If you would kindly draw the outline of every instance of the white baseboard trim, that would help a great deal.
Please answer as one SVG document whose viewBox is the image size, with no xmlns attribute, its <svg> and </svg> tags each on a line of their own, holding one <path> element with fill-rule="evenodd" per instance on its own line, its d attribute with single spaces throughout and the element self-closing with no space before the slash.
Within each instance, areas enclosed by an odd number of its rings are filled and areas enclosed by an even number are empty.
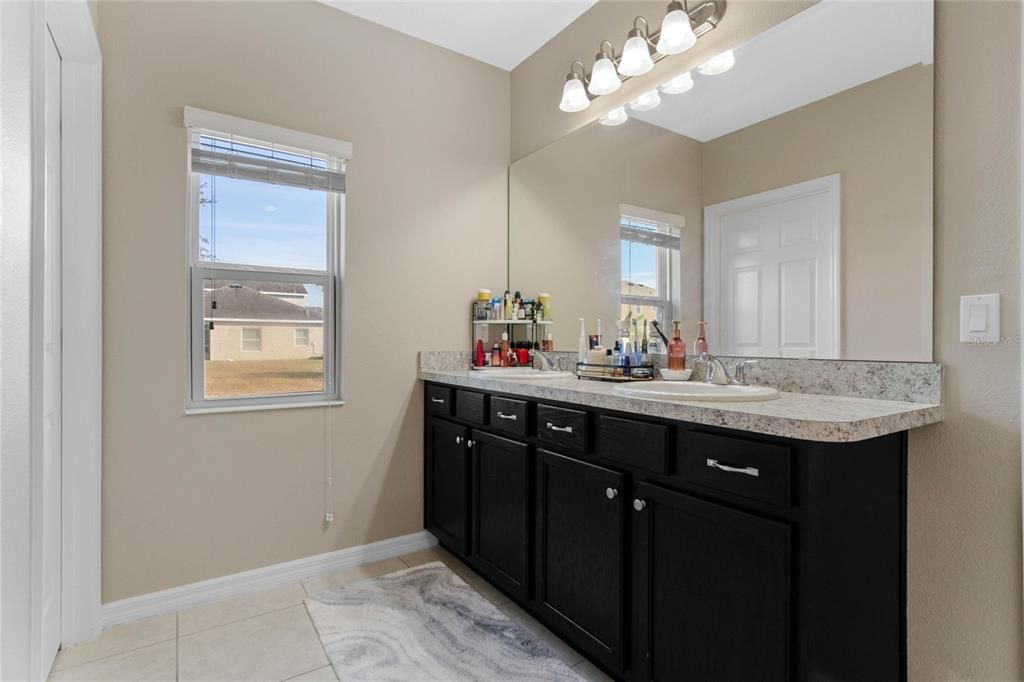
<svg viewBox="0 0 1024 682">
<path fill-rule="evenodd" d="M 425 531 L 317 555 L 137 596 L 102 605 L 102 624 L 103 629 L 244 594 L 272 588 L 290 582 L 313 576 L 342 570 L 410 553 L 436 545 L 438 540 Z"/>
</svg>

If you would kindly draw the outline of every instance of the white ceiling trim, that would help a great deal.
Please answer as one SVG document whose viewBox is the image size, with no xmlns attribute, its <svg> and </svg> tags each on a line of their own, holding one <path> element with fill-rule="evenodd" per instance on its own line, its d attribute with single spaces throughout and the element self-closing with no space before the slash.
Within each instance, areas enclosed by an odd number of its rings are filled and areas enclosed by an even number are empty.
<svg viewBox="0 0 1024 682">
<path fill-rule="evenodd" d="M 326 5 L 505 70 L 513 69 L 592 6 L 596 0 L 318 0 Z"/>
</svg>

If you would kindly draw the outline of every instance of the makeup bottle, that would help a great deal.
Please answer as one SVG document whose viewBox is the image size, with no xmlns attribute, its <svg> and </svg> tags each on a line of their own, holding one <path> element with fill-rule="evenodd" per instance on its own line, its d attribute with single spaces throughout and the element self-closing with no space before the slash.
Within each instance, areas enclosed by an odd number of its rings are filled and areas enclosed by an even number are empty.
<svg viewBox="0 0 1024 682">
<path fill-rule="evenodd" d="M 708 343 L 705 337 L 705 327 L 706 323 L 703 321 L 698 321 L 699 331 L 698 337 L 694 343 L 694 353 L 696 357 L 700 357 L 708 353 Z"/>
<path fill-rule="evenodd" d="M 509 365 L 510 350 L 509 343 L 509 336 L 507 332 L 503 332 L 501 336 L 500 349 L 500 367 L 508 367 Z"/>
<path fill-rule="evenodd" d="M 680 320 L 673 321 L 674 329 L 673 338 L 668 345 L 668 369 L 673 370 L 684 370 L 686 367 L 686 346 L 680 335 Z"/>
<path fill-rule="evenodd" d="M 483 367 L 485 363 L 484 356 L 485 358 L 484 348 L 484 344 L 482 339 L 478 339 L 476 343 L 475 358 L 475 365 L 478 367 Z"/>
<path fill-rule="evenodd" d="M 504 319 L 508 320 L 513 319 L 513 300 L 510 291 L 506 290 L 504 297 Z"/>
<path fill-rule="evenodd" d="M 501 353 L 499 344 L 495 343 L 492 349 L 490 367 L 501 367 Z"/>
</svg>

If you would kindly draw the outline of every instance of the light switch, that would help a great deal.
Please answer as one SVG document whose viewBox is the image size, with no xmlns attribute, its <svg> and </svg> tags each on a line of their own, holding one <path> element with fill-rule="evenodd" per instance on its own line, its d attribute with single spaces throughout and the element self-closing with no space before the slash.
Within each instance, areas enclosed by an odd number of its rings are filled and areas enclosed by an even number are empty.
<svg viewBox="0 0 1024 682">
<path fill-rule="evenodd" d="M 960 341 L 964 343 L 997 343 L 1000 338 L 1000 318 L 999 314 L 1000 298 L 999 294 L 977 295 L 962 296 L 960 310 Z"/>
</svg>

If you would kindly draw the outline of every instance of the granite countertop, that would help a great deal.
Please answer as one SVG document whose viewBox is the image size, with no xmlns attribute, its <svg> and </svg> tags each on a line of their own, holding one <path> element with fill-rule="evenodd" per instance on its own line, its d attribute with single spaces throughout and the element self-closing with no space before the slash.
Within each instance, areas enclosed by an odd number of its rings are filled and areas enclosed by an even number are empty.
<svg viewBox="0 0 1024 682">
<path fill-rule="evenodd" d="M 942 404 L 897 401 L 845 396 L 782 392 L 779 399 L 757 402 L 696 402 L 627 397 L 615 392 L 613 383 L 570 378 L 538 381 L 518 381 L 480 376 L 469 370 L 420 369 L 418 377 L 422 380 L 522 396 L 528 398 L 553 401 L 804 440 L 827 442 L 852 442 L 906 430 L 942 421 Z"/>
</svg>

